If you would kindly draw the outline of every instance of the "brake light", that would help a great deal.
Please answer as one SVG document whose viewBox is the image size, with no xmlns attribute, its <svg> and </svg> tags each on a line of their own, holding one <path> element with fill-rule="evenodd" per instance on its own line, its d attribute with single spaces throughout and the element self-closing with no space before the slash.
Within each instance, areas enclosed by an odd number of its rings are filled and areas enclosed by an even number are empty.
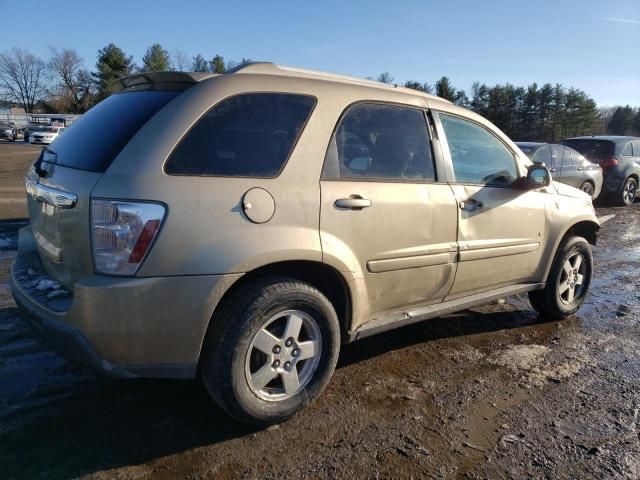
<svg viewBox="0 0 640 480">
<path fill-rule="evenodd" d="M 132 275 L 136 273 L 147 254 L 159 230 L 165 214 L 165 208 L 160 204 L 144 202 L 130 202 L 107 200 L 92 200 L 92 238 L 93 258 L 96 272 L 115 275 Z"/>
<path fill-rule="evenodd" d="M 600 165 L 603 169 L 606 168 L 615 166 L 619 164 L 619 161 L 615 158 L 610 158 L 608 159 L 604 159 L 600 161 Z"/>
</svg>

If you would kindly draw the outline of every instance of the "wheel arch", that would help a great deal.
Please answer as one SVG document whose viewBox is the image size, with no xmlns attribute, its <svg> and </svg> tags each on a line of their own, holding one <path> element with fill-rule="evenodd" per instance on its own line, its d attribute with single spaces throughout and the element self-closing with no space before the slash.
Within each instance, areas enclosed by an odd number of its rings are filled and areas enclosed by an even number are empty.
<svg viewBox="0 0 640 480">
<path fill-rule="evenodd" d="M 202 341 L 199 355 L 201 354 L 203 342 L 215 321 L 216 315 L 227 301 L 237 292 L 257 279 L 272 276 L 281 276 L 288 277 L 311 284 L 327 297 L 336 310 L 340 325 L 342 342 L 346 342 L 348 338 L 348 332 L 351 324 L 352 312 L 352 302 L 351 291 L 345 278 L 339 271 L 325 263 L 306 260 L 291 260 L 275 262 L 256 268 L 246 273 L 236 280 L 224 293 L 216 305 L 207 326 L 205 335 Z"/>
<path fill-rule="evenodd" d="M 596 221 L 590 220 L 580 220 L 567 227 L 558 238 L 554 246 L 553 253 L 545 269 L 544 280 L 546 282 L 550 271 L 557 255 L 559 247 L 569 238 L 573 236 L 579 236 L 584 238 L 591 245 L 596 245 L 597 239 L 597 234 L 601 226 Z"/>
</svg>

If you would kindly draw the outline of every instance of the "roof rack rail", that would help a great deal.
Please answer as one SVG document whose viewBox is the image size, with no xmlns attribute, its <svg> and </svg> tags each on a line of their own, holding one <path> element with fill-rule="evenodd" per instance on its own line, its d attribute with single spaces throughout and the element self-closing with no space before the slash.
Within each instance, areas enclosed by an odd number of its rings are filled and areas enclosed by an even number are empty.
<svg viewBox="0 0 640 480">
<path fill-rule="evenodd" d="M 365 85 L 375 86 L 385 88 L 399 88 L 395 84 L 387 84 L 373 80 L 315 70 L 279 65 L 272 62 L 267 62 L 261 61 L 259 62 L 249 62 L 238 66 L 226 72 L 228 74 L 246 74 L 244 73 L 273 75 L 286 74 L 303 78 L 321 78 L 326 80 L 341 81 L 345 81 Z"/>
</svg>

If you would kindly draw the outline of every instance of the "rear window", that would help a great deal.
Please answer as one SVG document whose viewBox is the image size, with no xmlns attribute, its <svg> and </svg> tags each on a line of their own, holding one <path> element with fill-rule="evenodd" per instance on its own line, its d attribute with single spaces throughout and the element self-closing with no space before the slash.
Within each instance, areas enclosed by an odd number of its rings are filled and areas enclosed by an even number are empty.
<svg viewBox="0 0 640 480">
<path fill-rule="evenodd" d="M 577 151 L 583 155 L 589 160 L 593 162 L 597 162 L 600 160 L 609 158 L 614 155 L 615 146 L 613 142 L 604 140 L 588 139 L 577 139 L 573 140 L 566 140 L 561 143 Z"/>
<path fill-rule="evenodd" d="M 104 172 L 119 153 L 140 128 L 156 113 L 172 99 L 178 95 L 180 91 L 141 91 L 117 93 L 112 95 L 91 109 L 69 127 L 46 150 L 54 155 L 46 154 L 43 160 L 67 167 L 97 172 Z"/>
<path fill-rule="evenodd" d="M 253 93 L 234 96 L 222 101 L 205 114 L 185 136 L 171 154 L 165 166 L 165 173 L 178 175 L 255 177 L 272 178 L 278 175 L 284 166 L 311 113 L 316 101 L 314 97 L 304 95 L 275 93 Z"/>
<path fill-rule="evenodd" d="M 525 153 L 529 158 L 533 158 L 532 157 L 535 152 L 539 147 L 540 146 L 534 146 L 522 145 L 518 143 L 515 144 L 521 149 L 523 153 Z"/>
</svg>

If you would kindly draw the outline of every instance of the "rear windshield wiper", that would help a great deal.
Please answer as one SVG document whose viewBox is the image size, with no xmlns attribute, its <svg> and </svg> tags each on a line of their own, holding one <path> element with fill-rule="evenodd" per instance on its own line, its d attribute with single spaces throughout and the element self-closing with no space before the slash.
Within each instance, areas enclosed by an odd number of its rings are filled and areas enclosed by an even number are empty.
<svg viewBox="0 0 640 480">
<path fill-rule="evenodd" d="M 55 163 L 58 155 L 47 147 L 42 149 L 42 150 L 38 158 L 34 164 L 34 170 L 39 177 L 46 177 L 48 171 L 41 168 L 43 160 L 49 163 Z M 45 160 L 45 156 L 47 157 Z"/>
</svg>

